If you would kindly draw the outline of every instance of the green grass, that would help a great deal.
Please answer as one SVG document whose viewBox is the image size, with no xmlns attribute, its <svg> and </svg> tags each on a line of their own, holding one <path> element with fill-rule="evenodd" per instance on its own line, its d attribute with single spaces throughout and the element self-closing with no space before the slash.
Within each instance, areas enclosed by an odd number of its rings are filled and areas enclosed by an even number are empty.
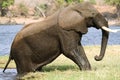
<svg viewBox="0 0 120 80">
<path fill-rule="evenodd" d="M 4 68 L 8 60 L 8 56 L 0 56 L 0 68 Z M 13 60 L 12 60 L 9 65 L 8 68 L 15 68 L 15 64 Z"/>
<path fill-rule="evenodd" d="M 98 62 L 94 60 L 94 56 L 98 54 L 99 54 L 100 50 L 100 46 L 85 46 L 85 48 L 86 54 L 91 64 L 92 68 L 92 70 L 90 71 L 80 71 L 77 65 L 67 58 L 62 55 L 59 57 L 54 61 L 50 64 L 44 67 L 43 66 L 43 71 L 41 72 L 29 73 L 20 79 L 23 80 L 119 80 L 120 78 L 120 45 L 116 45 L 114 46 L 108 46 L 106 53 L 106 54 L 103 60 Z M 0 67 L 3 67 L 5 64 L 7 60 L 8 56 L 4 57 L 0 57 Z M 10 62 L 9 68 L 15 68 L 14 62 L 12 62 L 11 64 Z"/>
</svg>

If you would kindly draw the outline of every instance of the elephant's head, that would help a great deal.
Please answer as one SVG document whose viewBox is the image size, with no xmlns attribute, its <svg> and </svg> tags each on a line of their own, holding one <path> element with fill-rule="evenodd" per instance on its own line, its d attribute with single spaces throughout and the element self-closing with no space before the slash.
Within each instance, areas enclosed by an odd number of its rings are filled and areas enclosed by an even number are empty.
<svg viewBox="0 0 120 80">
<path fill-rule="evenodd" d="M 95 56 L 95 60 L 98 61 L 102 60 L 102 59 L 104 56 L 108 40 L 109 35 L 109 31 L 115 32 L 114 31 L 108 28 L 108 23 L 104 17 L 90 4 L 88 3 L 80 3 L 82 4 L 78 4 L 76 5 L 70 6 L 60 11 L 58 20 L 59 26 L 61 26 L 63 29 L 68 30 L 73 30 L 81 34 L 83 34 L 87 33 L 88 29 L 88 27 L 95 27 L 97 29 L 101 29 L 102 33 L 101 48 L 100 54 L 99 56 Z"/>
</svg>

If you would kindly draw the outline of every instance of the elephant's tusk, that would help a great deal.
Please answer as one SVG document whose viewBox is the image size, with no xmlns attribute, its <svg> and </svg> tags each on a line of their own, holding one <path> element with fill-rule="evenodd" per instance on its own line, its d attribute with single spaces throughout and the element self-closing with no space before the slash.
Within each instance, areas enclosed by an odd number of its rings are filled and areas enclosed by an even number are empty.
<svg viewBox="0 0 120 80">
<path fill-rule="evenodd" d="M 115 29 L 113 30 L 104 26 L 103 25 L 102 29 L 109 32 L 114 32 L 115 33 L 120 31 L 120 29 Z"/>
</svg>

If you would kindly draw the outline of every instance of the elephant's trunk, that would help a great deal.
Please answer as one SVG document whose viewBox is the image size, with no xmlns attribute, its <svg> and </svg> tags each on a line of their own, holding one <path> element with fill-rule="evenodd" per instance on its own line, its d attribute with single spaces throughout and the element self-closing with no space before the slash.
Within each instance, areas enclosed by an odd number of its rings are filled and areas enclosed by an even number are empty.
<svg viewBox="0 0 120 80">
<path fill-rule="evenodd" d="M 100 55 L 98 57 L 96 54 L 95 59 L 97 61 L 99 61 L 103 59 L 106 49 L 108 40 L 109 34 L 110 33 L 102 29 L 102 35 L 101 48 Z"/>
</svg>

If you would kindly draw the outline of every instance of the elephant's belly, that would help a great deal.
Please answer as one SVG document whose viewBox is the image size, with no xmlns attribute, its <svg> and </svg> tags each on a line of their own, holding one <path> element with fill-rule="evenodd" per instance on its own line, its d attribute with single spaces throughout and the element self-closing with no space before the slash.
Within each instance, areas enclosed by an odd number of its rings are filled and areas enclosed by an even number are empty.
<svg viewBox="0 0 120 80">
<path fill-rule="evenodd" d="M 32 56 L 32 59 L 33 63 L 38 65 L 40 66 L 38 67 L 43 66 L 50 63 L 54 60 L 60 55 L 60 51 L 55 51 L 57 52 L 43 54 L 39 53 L 41 54 L 38 56 Z"/>
<path fill-rule="evenodd" d="M 27 39 L 27 41 L 26 41 L 28 45 L 31 49 L 33 53 L 31 56 L 32 61 L 37 64 L 48 63 L 55 59 L 60 53 L 60 46 L 58 40 L 57 41 L 56 37 L 48 36 L 44 37 L 43 34 L 41 37 L 40 34 L 38 38 L 38 36 L 33 36 Z"/>
<path fill-rule="evenodd" d="M 59 50 L 57 45 L 56 48 L 53 44 L 52 46 L 49 46 L 43 47 L 38 50 L 33 51 L 33 55 L 31 57 L 32 61 L 37 64 L 41 64 L 41 66 L 49 63 L 55 59 L 60 55 L 60 50 Z"/>
</svg>

